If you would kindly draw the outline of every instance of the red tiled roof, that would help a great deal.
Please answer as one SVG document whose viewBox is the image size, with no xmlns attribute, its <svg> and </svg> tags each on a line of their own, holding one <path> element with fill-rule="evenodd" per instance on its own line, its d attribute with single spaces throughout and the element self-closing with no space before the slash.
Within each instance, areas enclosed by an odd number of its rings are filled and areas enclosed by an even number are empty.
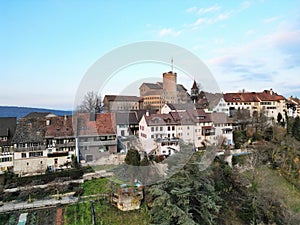
<svg viewBox="0 0 300 225">
<path fill-rule="evenodd" d="M 108 113 L 91 115 L 90 113 L 82 113 L 76 115 L 77 120 L 76 125 L 77 123 L 77 134 L 80 135 L 86 136 L 91 135 L 103 135 L 116 134 L 116 117 L 115 113 Z M 95 118 L 90 119 L 92 118 L 91 117 L 95 116 Z"/>
<path fill-rule="evenodd" d="M 50 119 L 50 124 L 46 126 L 46 130 L 45 137 L 68 137 L 66 136 L 72 137 L 74 136 L 72 120 L 72 116 L 57 116 L 59 117 L 54 117 Z"/>
<path fill-rule="evenodd" d="M 250 92 L 232 93 L 225 93 L 224 96 L 224 100 L 227 102 L 251 102 L 270 101 L 278 101 L 286 99 L 281 95 L 279 95 L 271 90 L 265 90 L 262 92 Z"/>
</svg>

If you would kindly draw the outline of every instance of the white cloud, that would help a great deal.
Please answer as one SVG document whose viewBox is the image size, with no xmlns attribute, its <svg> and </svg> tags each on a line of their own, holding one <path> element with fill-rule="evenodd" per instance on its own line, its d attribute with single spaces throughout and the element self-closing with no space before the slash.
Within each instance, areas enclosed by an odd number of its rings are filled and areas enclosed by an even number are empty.
<svg viewBox="0 0 300 225">
<path fill-rule="evenodd" d="M 197 19 L 193 25 L 194 26 L 198 26 L 206 22 L 207 21 L 203 18 L 198 18 L 200 19 Z"/>
<path fill-rule="evenodd" d="M 279 19 L 279 17 L 270 17 L 272 18 L 267 18 L 262 21 L 265 23 L 270 23 L 275 21 Z"/>
<path fill-rule="evenodd" d="M 173 36 L 175 37 L 180 35 L 182 31 L 175 31 L 174 29 L 170 28 L 164 28 L 159 31 L 159 36 Z"/>
<path fill-rule="evenodd" d="M 215 12 L 220 10 L 221 8 L 220 6 L 216 5 L 206 8 L 201 8 L 198 10 L 198 14 L 202 14 Z"/>
<path fill-rule="evenodd" d="M 251 29 L 249 30 L 248 30 L 244 33 L 247 35 L 251 35 L 255 33 L 255 31 Z"/>
<path fill-rule="evenodd" d="M 247 1 L 245 1 L 241 3 L 241 9 L 246 9 L 250 7 L 251 3 Z"/>
<path fill-rule="evenodd" d="M 196 11 L 198 9 L 196 8 L 198 7 L 195 6 L 191 7 L 187 9 L 186 10 L 187 13 L 192 13 Z"/>
</svg>

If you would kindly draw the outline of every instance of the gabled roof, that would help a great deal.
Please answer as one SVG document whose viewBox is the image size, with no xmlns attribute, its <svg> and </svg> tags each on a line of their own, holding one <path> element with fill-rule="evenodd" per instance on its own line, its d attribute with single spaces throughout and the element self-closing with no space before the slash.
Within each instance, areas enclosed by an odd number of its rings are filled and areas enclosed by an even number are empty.
<svg viewBox="0 0 300 225">
<path fill-rule="evenodd" d="M 16 117 L 0 117 L 0 136 L 5 137 L 10 137 L 14 134 L 16 127 Z"/>
<path fill-rule="evenodd" d="M 226 102 L 251 102 L 270 101 L 276 101 L 285 100 L 285 98 L 281 95 L 279 95 L 271 90 L 265 90 L 262 92 L 244 92 L 232 93 L 228 93 L 224 94 L 224 98 Z"/>
<path fill-rule="evenodd" d="M 243 92 L 239 93 L 225 93 L 224 96 L 224 100 L 227 102 L 259 102 L 259 100 L 256 92 Z"/>
<path fill-rule="evenodd" d="M 172 110 L 193 110 L 195 109 L 195 105 L 192 103 L 183 103 L 173 104 L 167 103 L 167 106 Z"/>
<path fill-rule="evenodd" d="M 211 115 L 210 113 L 206 113 L 203 109 L 200 109 L 196 110 L 188 110 L 188 112 L 190 116 L 194 123 L 195 123 L 202 122 L 200 123 L 208 122 L 212 122 Z"/>
<path fill-rule="evenodd" d="M 72 120 L 72 116 L 59 116 L 50 119 L 50 125 L 47 125 L 46 128 L 45 138 L 54 137 L 74 137 L 74 134 Z"/>
<path fill-rule="evenodd" d="M 48 116 L 56 116 L 56 115 L 50 112 L 32 112 L 30 113 L 24 117 L 22 118 L 46 118 Z"/>
<path fill-rule="evenodd" d="M 162 87 L 163 86 L 159 85 L 159 83 L 143 83 L 140 88 L 144 85 L 151 89 L 162 89 Z"/>
<path fill-rule="evenodd" d="M 300 106 L 300 99 L 296 97 L 292 97 L 292 96 L 288 98 L 288 100 L 290 104 L 294 104 L 298 106 Z"/>
<path fill-rule="evenodd" d="M 177 84 L 176 87 L 177 87 L 177 91 L 182 91 L 186 92 L 188 90 L 181 84 Z"/>
<path fill-rule="evenodd" d="M 223 97 L 223 94 L 219 93 L 215 93 L 205 92 L 201 91 L 200 96 L 197 102 L 197 108 L 207 108 L 214 109 L 219 103 Z"/>
<path fill-rule="evenodd" d="M 108 113 L 91 115 L 90 113 L 80 113 L 76 114 L 75 118 L 72 123 L 76 126 L 77 130 L 77 135 L 82 136 L 89 136 L 89 135 L 93 136 L 100 135 L 111 135 L 116 134 L 116 117 L 115 113 Z M 91 116 L 95 116 L 92 119 Z"/>
<path fill-rule="evenodd" d="M 132 96 L 118 95 L 105 95 L 104 99 L 107 99 L 109 101 L 124 101 L 137 102 L 141 99 L 140 98 L 136 96 Z"/>
<path fill-rule="evenodd" d="M 263 92 L 257 93 L 257 97 L 262 101 L 276 101 L 285 100 L 285 98 L 281 95 L 279 95 L 271 90 L 264 90 Z"/>
<path fill-rule="evenodd" d="M 152 114 L 148 116 L 145 115 L 145 119 L 148 126 L 152 126 L 169 125 L 175 125 L 177 124 L 171 114 Z"/>
<path fill-rule="evenodd" d="M 137 118 L 139 122 L 143 116 L 144 115 L 148 112 L 146 111 L 148 111 L 150 115 L 155 114 L 157 114 L 157 110 L 151 109 L 150 110 L 144 109 L 140 109 L 138 110 L 134 110 L 137 114 Z"/>
<path fill-rule="evenodd" d="M 221 112 L 215 112 L 211 114 L 212 122 L 213 120 L 214 124 L 221 124 L 225 123 L 229 124 L 227 123 L 232 124 L 233 122 L 234 121 L 225 114 L 226 113 Z"/>
<path fill-rule="evenodd" d="M 171 115 L 178 124 L 179 125 L 192 125 L 194 124 L 194 120 L 191 117 L 188 112 L 170 112 Z"/>
<path fill-rule="evenodd" d="M 117 112 L 116 115 L 116 123 L 117 125 L 121 125 L 138 124 L 139 123 L 138 119 L 137 114 L 136 112 Z"/>
<path fill-rule="evenodd" d="M 194 79 L 193 85 L 191 89 L 197 89 L 198 91 L 198 87 L 196 81 Z"/>
<path fill-rule="evenodd" d="M 12 140 L 13 143 L 43 143 L 45 135 L 46 129 L 46 118 L 44 117 L 23 117 L 18 120 L 18 123 L 16 129 L 15 134 Z"/>
</svg>

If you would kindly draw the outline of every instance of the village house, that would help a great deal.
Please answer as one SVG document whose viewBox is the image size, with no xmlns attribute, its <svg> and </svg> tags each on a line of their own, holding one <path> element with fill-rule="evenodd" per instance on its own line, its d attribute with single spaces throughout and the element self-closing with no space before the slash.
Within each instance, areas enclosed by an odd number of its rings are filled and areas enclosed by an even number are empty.
<svg viewBox="0 0 300 225">
<path fill-rule="evenodd" d="M 233 120 L 230 118 L 224 113 L 216 112 L 218 113 L 212 113 L 212 117 L 213 125 L 215 129 L 215 135 L 217 143 L 218 144 L 222 144 L 222 143 L 228 146 L 233 145 Z"/>
<path fill-rule="evenodd" d="M 189 115 L 192 120 L 194 124 L 193 128 L 194 130 L 194 146 L 197 148 L 209 145 L 212 145 L 216 143 L 215 138 L 215 129 L 213 126 L 213 122 L 211 117 L 211 113 L 206 113 L 203 109 L 199 109 L 197 110 L 192 110 L 188 111 Z"/>
<path fill-rule="evenodd" d="M 173 117 L 169 114 L 152 114 L 146 113 L 142 118 L 139 123 L 139 138 L 144 148 L 147 153 L 148 153 L 154 150 L 153 149 L 157 148 L 157 145 L 155 144 L 155 140 L 160 139 L 172 139 L 176 137 L 176 127 L 177 123 L 175 122 Z"/>
<path fill-rule="evenodd" d="M 223 94 L 219 93 L 213 93 L 205 92 L 201 91 L 199 95 L 198 99 L 195 105 L 197 109 L 203 109 L 207 112 L 222 112 L 228 115 L 229 117 L 229 108 L 223 97 Z"/>
<path fill-rule="evenodd" d="M 249 110 L 251 117 L 255 111 L 259 113 L 262 112 L 269 118 L 276 118 L 279 112 L 283 115 L 286 108 L 286 100 L 283 96 L 276 93 L 271 89 L 269 90 L 265 90 L 262 92 L 246 92 L 228 93 L 224 94 L 224 98 L 227 103 L 229 107 L 230 112 L 230 116 L 233 116 L 235 111 L 242 109 Z"/>
<path fill-rule="evenodd" d="M 132 111 L 128 112 L 116 112 L 116 122 L 117 132 L 117 136 L 126 137 L 132 135 L 136 135 L 138 132 L 139 128 L 139 124 L 137 111 Z"/>
<path fill-rule="evenodd" d="M 4 117 L 0 118 L 0 173 L 2 173 L 6 171 L 12 171 L 13 169 L 13 150 L 12 139 L 14 135 L 16 127 L 16 117 Z"/>
<path fill-rule="evenodd" d="M 72 155 L 76 155 L 76 145 L 75 140 L 76 142 L 75 135 L 73 130 L 72 121 L 72 116 L 59 116 L 55 117 L 49 118 L 46 121 L 46 125 L 45 142 L 47 153 L 47 167 L 52 171 L 63 168 L 69 167 L 72 159 Z"/>
<path fill-rule="evenodd" d="M 0 152 L 7 152 L 12 151 L 12 139 L 14 135 L 16 128 L 16 117 L 1 117 L 0 120 Z"/>
<path fill-rule="evenodd" d="M 287 110 L 288 116 L 293 117 L 295 117 L 300 116 L 300 100 L 299 98 L 290 96 L 287 100 L 286 106 L 287 104 Z"/>
<path fill-rule="evenodd" d="M 115 95 L 105 95 L 104 99 L 103 100 L 104 108 L 104 112 L 116 112 L 125 111 L 136 110 L 140 109 L 140 106 L 141 102 L 139 97 L 135 96 Z"/>
<path fill-rule="evenodd" d="M 12 141 L 14 145 L 14 154 L 13 167 L 14 173 L 21 175 L 30 174 L 41 173 L 46 171 L 47 167 L 47 152 L 45 144 L 46 120 L 50 118 L 57 116 L 50 113 L 31 113 L 26 116 L 19 119 L 17 125 L 15 134 Z"/>
<path fill-rule="evenodd" d="M 73 124 L 76 128 L 77 146 L 77 151 L 78 161 L 82 163 L 92 163 L 97 164 L 97 160 L 108 157 L 112 154 L 117 154 L 117 142 L 116 121 L 116 117 L 115 113 L 106 113 L 102 114 L 94 113 L 79 113 L 74 116 Z"/>
<path fill-rule="evenodd" d="M 188 110 L 194 110 L 196 109 L 194 104 L 191 102 L 187 102 L 189 103 L 184 103 L 172 104 L 168 103 L 164 104 L 162 108 L 161 109 L 161 114 L 167 114 L 171 112 L 184 112 Z"/>
</svg>

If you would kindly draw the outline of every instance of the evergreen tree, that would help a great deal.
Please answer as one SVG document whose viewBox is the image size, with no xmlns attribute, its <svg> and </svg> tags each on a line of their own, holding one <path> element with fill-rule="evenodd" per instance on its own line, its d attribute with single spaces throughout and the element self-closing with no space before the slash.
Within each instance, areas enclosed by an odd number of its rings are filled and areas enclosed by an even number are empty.
<svg viewBox="0 0 300 225">
<path fill-rule="evenodd" d="M 283 118 L 282 114 L 279 112 L 277 116 L 277 122 L 280 124 Z"/>
<path fill-rule="evenodd" d="M 126 155 L 125 160 L 125 161 L 127 165 L 138 166 L 140 165 L 140 155 L 138 151 L 134 149 L 129 149 Z"/>
<path fill-rule="evenodd" d="M 148 156 L 146 152 L 144 152 L 144 157 L 143 158 L 140 162 L 140 166 L 146 166 L 150 165 L 150 162 Z"/>
<path fill-rule="evenodd" d="M 299 116 L 297 116 L 294 121 L 293 123 L 292 130 L 292 135 L 296 140 L 300 141 L 300 120 Z"/>
</svg>

